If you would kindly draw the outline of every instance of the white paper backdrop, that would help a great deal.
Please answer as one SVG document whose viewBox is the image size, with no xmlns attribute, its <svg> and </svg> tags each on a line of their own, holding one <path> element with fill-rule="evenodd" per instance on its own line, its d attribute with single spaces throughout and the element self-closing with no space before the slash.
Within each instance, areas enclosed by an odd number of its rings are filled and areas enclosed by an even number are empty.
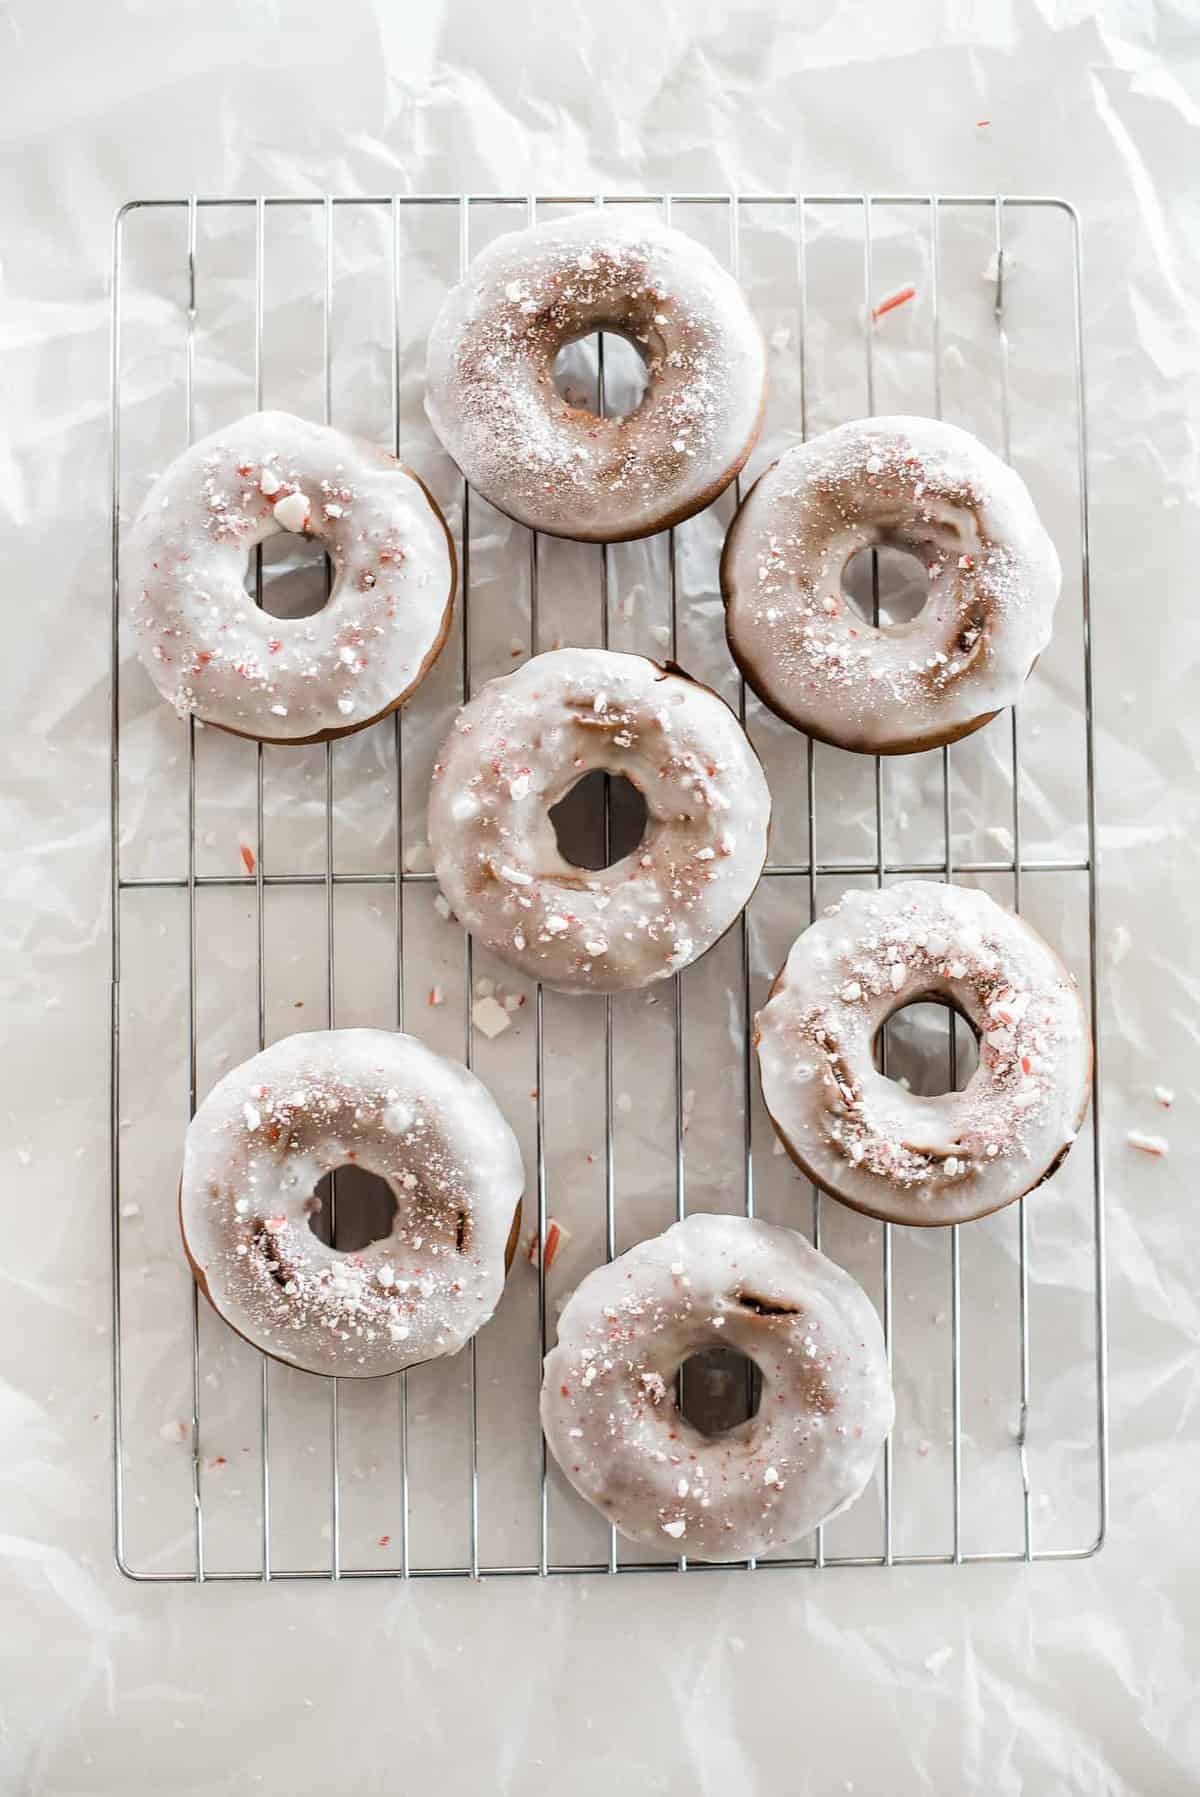
<svg viewBox="0 0 1200 1797">
<path fill-rule="evenodd" d="M 1194 1716 L 1197 1260 L 1189 1214 L 1196 1003 L 1194 628 L 1189 613 L 1197 533 L 1197 33 L 1181 11 L 1128 7 L 812 7 L 669 5 L 649 26 L 644 8 L 370 7 L 158 6 L 0 8 L 4 306 L 0 350 L 9 598 L 5 1122 L 10 1186 L 0 1322 L 3 1418 L 3 1786 L 33 1792 L 403 1789 L 435 1775 L 452 1791 L 695 1790 L 1185 1792 L 1200 1782 L 1200 1730 Z M 1099 1559 L 1062 1567 L 741 1575 L 645 1581 L 155 1590 L 122 1582 L 110 1563 L 106 1169 L 107 939 L 106 491 L 107 257 L 111 210 L 129 196 L 188 192 L 519 191 L 561 189 L 1063 192 L 1081 208 L 1085 229 L 1102 880 L 1113 1371 L 1113 1529 Z M 173 1054 L 172 991 L 149 980 L 144 1002 Z M 1151 1161 L 1125 1146 L 1129 1128 L 1168 1134 L 1172 1157 Z M 148 1151 L 170 1160 L 175 1120 L 165 1118 Z M 1177 1091 L 1170 1114 L 1154 1104 L 1156 1083 Z"/>
</svg>

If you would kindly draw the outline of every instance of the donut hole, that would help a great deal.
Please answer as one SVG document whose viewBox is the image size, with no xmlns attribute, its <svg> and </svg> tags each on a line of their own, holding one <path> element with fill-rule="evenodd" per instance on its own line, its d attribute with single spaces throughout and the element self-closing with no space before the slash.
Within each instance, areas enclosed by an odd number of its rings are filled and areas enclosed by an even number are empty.
<svg viewBox="0 0 1200 1797">
<path fill-rule="evenodd" d="M 699 1351 L 688 1358 L 680 1368 L 676 1385 L 676 1402 L 682 1416 L 704 1436 L 717 1437 L 747 1422 L 758 1412 L 762 1391 L 762 1373 L 753 1360 L 735 1348 L 714 1346 Z"/>
<path fill-rule="evenodd" d="M 549 812 L 561 856 L 572 865 L 592 872 L 612 865 L 635 851 L 645 835 L 648 814 L 644 797 L 637 787 L 622 775 L 612 775 L 599 768 L 584 774 Z"/>
<path fill-rule="evenodd" d="M 299 620 L 314 616 L 323 610 L 328 600 L 331 584 L 331 567 L 320 539 L 286 531 L 267 537 L 261 545 L 262 569 L 262 609 L 274 617 L 286 620 Z M 257 596 L 256 571 L 252 557 L 245 585 L 253 598 Z"/>
<path fill-rule="evenodd" d="M 572 408 L 608 418 L 625 417 L 637 410 L 643 400 L 648 384 L 648 371 L 642 352 L 636 344 L 622 335 L 610 331 L 595 333 L 566 344 L 560 350 L 553 366 L 553 382 L 558 395 Z"/>
<path fill-rule="evenodd" d="M 924 563 L 913 553 L 895 545 L 885 543 L 858 549 L 850 557 L 842 571 L 842 591 L 849 604 L 865 622 L 878 625 L 880 629 L 894 628 L 910 622 L 921 613 L 929 597 L 929 579 Z M 876 593 L 878 597 L 878 614 L 876 619 Z"/>
<path fill-rule="evenodd" d="M 892 1013 L 876 1036 L 873 1046 L 875 1068 L 918 1095 L 932 1097 L 964 1089 L 979 1063 L 979 1037 L 971 1021 L 955 1006 L 944 1000 L 930 998 L 913 1002 Z"/>
<path fill-rule="evenodd" d="M 326 1246 L 343 1253 L 357 1252 L 391 1235 L 397 1210 L 397 1201 L 390 1185 L 381 1177 L 353 1163 L 348 1163 L 328 1172 L 318 1181 L 308 1205 L 308 1224 L 313 1235 Z"/>
</svg>

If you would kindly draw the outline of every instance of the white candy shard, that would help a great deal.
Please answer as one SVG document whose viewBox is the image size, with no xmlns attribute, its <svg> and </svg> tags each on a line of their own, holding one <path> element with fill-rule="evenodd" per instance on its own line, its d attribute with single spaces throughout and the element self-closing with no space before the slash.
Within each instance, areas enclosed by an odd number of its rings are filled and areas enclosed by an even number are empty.
<svg viewBox="0 0 1200 1797">
<path fill-rule="evenodd" d="M 472 1022 L 489 1040 L 497 1037 L 510 1027 L 511 1019 L 505 1007 L 490 994 L 475 1001 L 472 1010 Z"/>
<path fill-rule="evenodd" d="M 285 496 L 276 502 L 273 508 L 273 516 L 282 529 L 296 533 L 304 532 L 309 522 L 311 509 L 307 497 L 301 492 L 295 492 Z"/>
</svg>

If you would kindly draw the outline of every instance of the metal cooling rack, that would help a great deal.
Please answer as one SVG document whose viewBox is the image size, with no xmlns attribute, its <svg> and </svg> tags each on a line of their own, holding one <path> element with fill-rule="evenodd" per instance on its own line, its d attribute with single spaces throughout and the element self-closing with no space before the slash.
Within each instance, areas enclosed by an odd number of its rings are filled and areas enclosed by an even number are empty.
<svg viewBox="0 0 1200 1797">
<path fill-rule="evenodd" d="M 113 1288 L 114 1522 L 116 1563 L 132 1579 L 167 1580 L 531 1575 L 566 1572 L 710 1570 L 678 1559 L 621 1558 L 615 1533 L 595 1557 L 555 1556 L 545 1442 L 529 1465 L 525 1509 L 536 1509 L 537 1552 L 497 1564 L 481 1549 L 482 1461 L 478 1400 L 489 1332 L 465 1350 L 468 1424 L 456 1499 L 466 1506 L 469 1549 L 461 1559 L 439 1564 L 422 1557 L 411 1523 L 408 1374 L 395 1376 L 399 1560 L 384 1568 L 347 1559 L 343 1551 L 342 1390 L 328 1381 L 329 1478 L 326 1564 L 280 1565 L 275 1559 L 272 1474 L 273 1366 L 257 1356 L 260 1425 L 256 1564 L 222 1564 L 210 1553 L 203 1435 L 205 1404 L 198 1294 L 193 1284 L 187 1320 L 191 1367 L 191 1506 L 178 1525 L 190 1538 L 190 1565 L 134 1564 L 128 1545 L 129 1479 L 126 1389 L 131 1368 L 143 1368 L 152 1347 L 123 1331 L 121 912 L 134 893 L 182 893 L 186 906 L 188 1111 L 197 1101 L 198 894 L 213 887 L 237 887 L 253 898 L 256 939 L 258 1046 L 266 1043 L 266 890 L 316 886 L 325 892 L 326 1013 L 335 1022 L 335 890 L 364 884 L 393 894 L 396 941 L 396 1018 L 405 1016 L 405 890 L 430 886 L 433 875 L 404 865 L 401 715 L 374 728 L 396 733 L 396 863 L 391 872 L 334 871 L 334 744 L 324 747 L 325 865 L 301 871 L 264 871 L 264 752 L 257 744 L 255 869 L 243 876 L 197 872 L 196 728 L 187 729 L 187 857 L 184 875 L 124 875 L 121 869 L 119 644 L 123 314 L 128 233 L 134 214 L 171 213 L 181 226 L 186 303 L 180 448 L 195 435 L 198 229 L 202 212 L 253 213 L 254 397 L 264 400 L 264 263 L 267 213 L 298 207 L 320 220 L 324 250 L 322 321 L 323 412 L 331 422 L 335 227 L 348 211 L 370 209 L 390 232 L 393 448 L 400 450 L 400 413 L 396 390 L 404 328 L 402 220 L 414 209 L 448 209 L 457 216 L 459 271 L 470 260 L 472 220 L 499 207 L 515 226 L 538 217 L 540 207 L 604 205 L 606 197 L 462 195 L 306 198 L 192 198 L 130 202 L 115 221 L 112 299 L 112 1058 L 111 1169 Z M 845 299 L 861 316 L 867 412 L 875 410 L 877 353 L 871 312 L 879 213 L 906 208 L 927 234 L 934 411 L 942 411 L 942 366 L 939 291 L 944 220 L 980 209 L 994 221 L 993 321 L 999 370 L 1002 448 L 1010 453 L 1009 333 L 1006 318 L 1006 238 L 1010 217 L 1052 208 L 1065 217 L 1070 252 L 1054 276 L 1066 284 L 1073 346 L 1071 426 L 1078 458 L 1078 561 L 1086 774 L 1086 854 L 1032 859 L 1021 851 L 1022 741 L 1017 712 L 1010 714 L 1012 852 L 1000 858 L 954 858 L 950 748 L 941 749 L 943 850 L 940 856 L 894 861 L 886 852 L 883 761 L 874 762 L 875 855 L 822 861 L 818 851 L 819 793 L 814 745 L 806 741 L 807 858 L 767 865 L 763 883 L 796 882 L 815 917 L 822 878 L 1009 876 L 1018 909 L 1026 882 L 1074 875 L 1085 881 L 1090 999 L 1094 1030 L 1097 982 L 1096 850 L 1079 219 L 1065 201 L 1043 197 L 688 194 L 611 197 L 610 203 L 646 205 L 678 224 L 684 208 L 714 209 L 726 222 L 728 263 L 737 274 L 745 222 L 759 207 L 791 218 L 802 434 L 807 431 L 813 319 L 808 289 L 809 221 L 833 208 L 861 224 L 861 287 Z M 967 1546 L 963 1489 L 964 1319 L 960 1228 L 949 1230 L 950 1440 L 949 1539 L 937 1552 L 898 1549 L 893 1441 L 886 1447 L 879 1490 L 880 1538 L 877 1552 L 838 1551 L 819 1530 L 809 1551 L 759 1561 L 757 1568 L 1077 1559 L 1095 1552 L 1105 1536 L 1108 1496 L 1105 1238 L 1097 1090 L 1093 1099 L 1087 1208 L 1090 1330 L 1081 1372 L 1094 1387 L 1094 1525 L 1079 1542 L 1039 1542 L 1031 1494 L 1029 1426 L 1036 1402 L 1030 1336 L 1030 1235 L 1024 1200 L 1017 1207 L 1017 1303 L 1006 1323 L 1019 1358 L 1019 1420 L 993 1474 L 1011 1482 L 1019 1510 L 1019 1539 L 1005 1546 Z M 615 1054 L 612 998 L 595 1003 L 603 1018 L 604 1248 L 610 1259 L 617 1249 L 618 1176 L 614 1124 Z M 539 986 L 534 999 L 535 1152 L 532 1185 L 539 1243 L 546 1243 L 549 1184 L 545 1105 L 547 1009 Z M 686 1211 L 683 987 L 677 975 L 669 988 L 674 1050 L 674 1191 L 676 1216 Z M 744 1029 L 740 1077 L 745 1124 L 741 1158 L 745 1212 L 756 1211 L 752 1046 Z M 462 485 L 461 687 L 470 692 L 471 493 Z M 893 1267 L 897 1229 L 881 1228 L 881 1309 L 892 1353 L 897 1305 Z M 744 1024 L 751 1016 L 751 948 L 745 914 L 736 933 L 738 969 L 731 991 Z M 539 1364 L 548 1334 L 546 1275 L 538 1252 L 536 1337 L 527 1344 L 531 1370 Z M 678 648 L 676 531 L 670 532 L 666 560 L 672 657 Z M 529 534 L 530 642 L 539 645 L 539 541 Z M 465 936 L 463 1057 L 472 1060 L 472 942 Z M 610 551 L 600 548 L 601 641 L 610 642 Z M 831 1210 L 813 1193 L 812 1237 L 821 1246 Z M 953 1084 L 956 1048 L 952 1024 L 948 1052 Z"/>
</svg>

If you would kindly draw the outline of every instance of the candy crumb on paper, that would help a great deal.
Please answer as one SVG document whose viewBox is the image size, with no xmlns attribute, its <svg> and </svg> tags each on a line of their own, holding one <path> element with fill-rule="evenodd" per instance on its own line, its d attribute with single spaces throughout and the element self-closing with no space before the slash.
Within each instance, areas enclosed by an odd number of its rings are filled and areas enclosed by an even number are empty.
<svg viewBox="0 0 1200 1797">
<path fill-rule="evenodd" d="M 472 1007 L 472 1021 L 476 1028 L 489 1040 L 494 1039 L 511 1027 L 511 1018 L 507 1009 L 489 992 L 475 1001 Z"/>
<path fill-rule="evenodd" d="M 888 313 L 909 302 L 916 296 L 916 288 L 912 285 L 907 285 L 888 295 L 872 309 L 872 319 L 877 322 Z"/>
<path fill-rule="evenodd" d="M 569 1233 L 554 1218 L 548 1218 L 546 1228 L 544 1266 L 548 1272 L 562 1244 L 569 1239 Z M 539 1233 L 535 1231 L 530 1235 L 526 1248 L 526 1258 L 531 1265 L 537 1267 L 539 1254 Z"/>
</svg>

